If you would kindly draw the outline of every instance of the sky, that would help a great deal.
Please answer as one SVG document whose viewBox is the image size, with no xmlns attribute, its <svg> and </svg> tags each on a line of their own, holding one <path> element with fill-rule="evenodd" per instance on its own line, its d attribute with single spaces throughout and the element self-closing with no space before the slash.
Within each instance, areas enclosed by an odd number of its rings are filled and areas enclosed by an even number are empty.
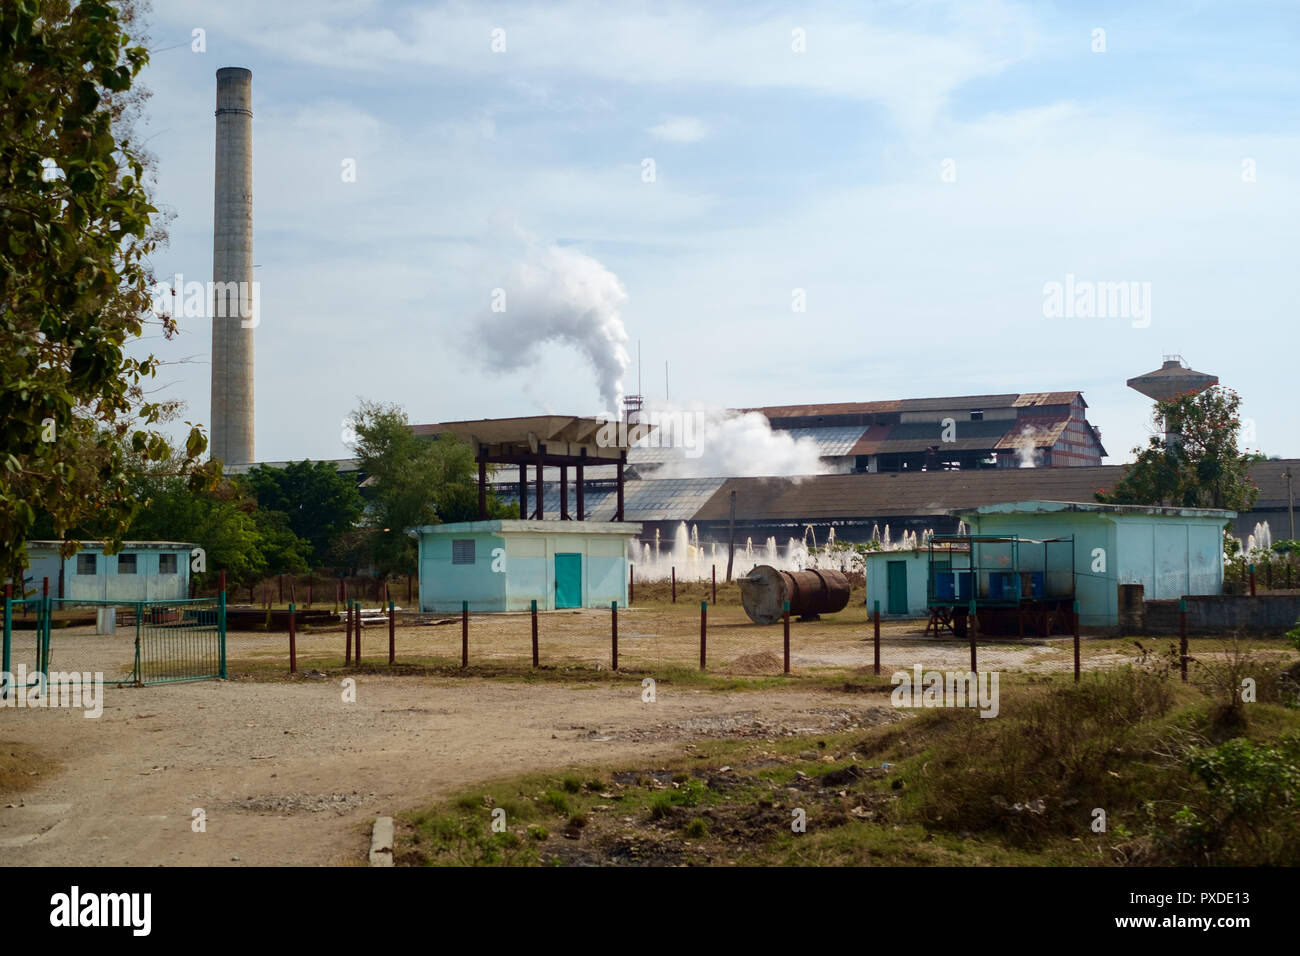
<svg viewBox="0 0 1300 956">
<path fill-rule="evenodd" d="M 727 407 L 1081 389 L 1113 464 L 1153 432 L 1150 401 L 1124 385 L 1174 353 L 1241 393 L 1245 447 L 1300 458 L 1294 382 L 1300 170 L 1300 11 L 1290 3 L 929 3 L 650 3 L 444 4 L 357 0 L 157 0 L 151 17 L 147 146 L 158 157 L 156 200 L 172 216 L 169 245 L 152 256 L 158 279 L 211 280 L 215 70 L 234 65 L 253 70 L 254 254 L 262 315 L 255 334 L 257 459 L 345 458 L 346 420 L 361 398 L 402 405 L 414 423 L 539 414 L 597 414 L 637 388 L 650 400 Z M 192 316 L 173 341 L 149 338 L 137 346 L 166 360 L 154 396 L 185 401 L 185 419 L 208 424 L 211 321 Z M 1120 314 L 1100 314 L 1080 297 L 1063 310 L 1050 305 L 1053 286 L 1087 296 L 1107 282 L 1133 293 Z"/>
</svg>

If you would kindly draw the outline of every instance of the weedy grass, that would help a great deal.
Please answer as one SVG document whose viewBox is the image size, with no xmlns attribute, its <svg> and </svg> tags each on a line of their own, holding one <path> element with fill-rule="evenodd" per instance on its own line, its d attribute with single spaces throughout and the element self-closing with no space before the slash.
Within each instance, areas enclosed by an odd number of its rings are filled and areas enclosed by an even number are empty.
<svg viewBox="0 0 1300 956">
<path fill-rule="evenodd" d="M 1285 681 L 1298 665 L 1245 649 L 1235 657 L 1224 653 L 1186 684 L 1178 679 L 1177 661 L 1153 652 L 1138 665 L 1088 673 L 1080 683 L 1058 674 L 1003 687 L 1000 716 L 987 720 L 972 709 L 926 709 L 891 725 L 813 737 L 713 741 L 686 746 L 681 756 L 655 767 L 613 766 L 528 775 L 496 782 L 404 818 L 398 859 L 400 863 L 796 865 L 1294 865 L 1300 862 L 1300 713 Z M 1247 677 L 1270 688 L 1236 709 L 1226 690 Z M 490 830 L 492 807 L 506 807 L 511 842 Z M 803 833 L 791 826 L 801 814 L 807 825 Z M 1224 708 L 1241 712 L 1225 723 Z"/>
</svg>

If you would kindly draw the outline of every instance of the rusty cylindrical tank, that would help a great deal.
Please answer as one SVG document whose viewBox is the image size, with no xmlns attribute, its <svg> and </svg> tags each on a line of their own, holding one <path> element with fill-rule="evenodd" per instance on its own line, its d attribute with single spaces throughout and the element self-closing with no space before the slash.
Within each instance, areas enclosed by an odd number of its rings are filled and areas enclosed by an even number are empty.
<svg viewBox="0 0 1300 956">
<path fill-rule="evenodd" d="M 758 565 L 747 576 L 738 579 L 743 607 L 751 620 L 759 624 L 771 624 L 782 620 L 783 601 L 790 601 L 790 614 L 806 619 L 815 617 L 820 614 L 838 612 L 847 606 L 850 596 L 850 585 L 843 573 L 828 570 L 780 571 L 768 565 Z"/>
</svg>

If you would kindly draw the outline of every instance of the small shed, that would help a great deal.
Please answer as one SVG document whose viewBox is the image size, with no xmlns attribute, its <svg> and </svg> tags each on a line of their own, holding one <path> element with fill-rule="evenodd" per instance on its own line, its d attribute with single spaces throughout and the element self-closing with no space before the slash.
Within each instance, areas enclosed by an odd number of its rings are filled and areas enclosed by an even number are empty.
<svg viewBox="0 0 1300 956">
<path fill-rule="evenodd" d="M 472 612 L 526 611 L 535 599 L 539 610 L 609 606 L 614 601 L 625 607 L 628 600 L 628 545 L 641 531 L 640 523 L 506 519 L 451 523 L 417 527 L 420 611 L 436 613 L 459 612 L 466 600 Z"/>
<path fill-rule="evenodd" d="M 1223 531 L 1236 512 L 1222 510 L 1031 500 L 952 512 L 966 522 L 972 535 L 993 535 L 1041 540 L 1072 539 L 1073 551 L 1074 598 L 1078 600 L 1081 623 L 1086 626 L 1114 626 L 1118 624 L 1118 585 L 1142 583 L 1147 600 L 1221 594 L 1223 585 Z"/>
<path fill-rule="evenodd" d="M 882 616 L 895 617 L 922 617 L 927 615 L 928 549 L 917 548 L 868 552 L 865 556 L 866 607 L 870 615 L 878 601 Z"/>
<path fill-rule="evenodd" d="M 39 594 L 45 578 L 49 579 L 51 596 L 77 600 L 122 601 L 182 600 L 189 597 L 190 556 L 195 545 L 190 543 L 158 541 L 125 541 L 117 554 L 105 554 L 106 543 L 99 541 L 81 541 L 75 555 L 64 559 L 60 553 L 61 541 L 33 541 L 28 543 L 29 566 L 27 587 Z"/>
</svg>

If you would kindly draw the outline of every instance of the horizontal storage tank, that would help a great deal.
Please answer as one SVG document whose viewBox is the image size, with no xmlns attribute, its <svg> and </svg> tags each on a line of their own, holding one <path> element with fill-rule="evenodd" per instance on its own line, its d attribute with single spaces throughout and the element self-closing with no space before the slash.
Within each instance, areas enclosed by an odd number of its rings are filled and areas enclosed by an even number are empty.
<svg viewBox="0 0 1300 956">
<path fill-rule="evenodd" d="M 850 585 L 846 577 L 839 572 L 826 570 L 780 571 L 768 565 L 758 565 L 745 577 L 738 579 L 743 607 L 752 621 L 759 624 L 772 624 L 782 619 L 784 601 L 790 601 L 790 614 L 805 619 L 814 618 L 821 614 L 838 612 L 847 606 L 850 595 Z"/>
</svg>

